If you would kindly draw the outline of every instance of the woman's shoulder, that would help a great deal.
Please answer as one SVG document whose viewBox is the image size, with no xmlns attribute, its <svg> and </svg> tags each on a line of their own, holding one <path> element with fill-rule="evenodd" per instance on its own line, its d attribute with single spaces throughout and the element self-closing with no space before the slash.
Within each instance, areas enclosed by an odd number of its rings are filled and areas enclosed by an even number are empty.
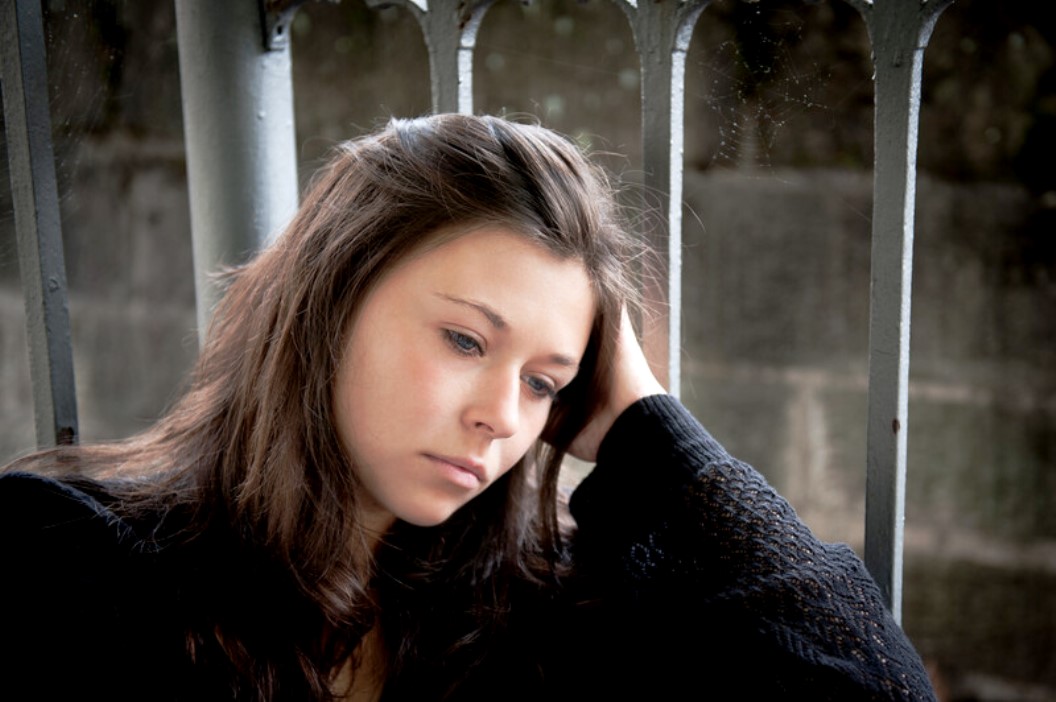
<svg viewBox="0 0 1056 702">
<path fill-rule="evenodd" d="M 48 510 L 81 509 L 94 510 L 99 503 L 97 495 L 104 491 L 100 484 L 94 490 L 88 486 L 95 484 L 87 479 L 73 476 L 62 478 L 45 474 L 19 470 L 0 471 L 0 506 L 4 506 L 4 515 L 13 514 L 28 514 L 38 508 L 43 507 Z"/>
<path fill-rule="evenodd" d="M 105 550 L 128 546 L 133 540 L 132 529 L 108 505 L 109 495 L 102 485 L 80 478 L 63 479 L 27 472 L 0 473 L 0 543 L 7 554 L 16 551 L 40 555 L 42 549 L 57 548 L 74 552 Z"/>
<path fill-rule="evenodd" d="M 4 578 L 0 590 L 5 596 L 46 605 L 45 598 L 60 596 L 65 587 L 67 596 L 55 599 L 67 606 L 77 602 L 84 602 L 124 590 L 124 583 L 135 581 L 148 567 L 147 559 L 141 557 L 137 539 L 131 526 L 108 505 L 108 493 L 100 486 L 78 478 L 59 478 L 30 473 L 7 473 L 0 476 L 0 560 L 9 576 Z"/>
<path fill-rule="evenodd" d="M 47 684 L 47 698 L 77 697 L 90 690 L 116 700 L 150 697 L 147 678 L 176 670 L 181 659 L 182 635 L 177 622 L 172 622 L 176 587 L 167 583 L 153 553 L 143 550 L 133 528 L 110 505 L 113 499 L 102 485 L 81 479 L 14 472 L 0 475 L 0 563 L 5 576 L 0 579 L 0 618 L 4 623 L 0 639 L 11 653 L 0 661 L 0 699 L 9 692 L 32 696 Z"/>
</svg>

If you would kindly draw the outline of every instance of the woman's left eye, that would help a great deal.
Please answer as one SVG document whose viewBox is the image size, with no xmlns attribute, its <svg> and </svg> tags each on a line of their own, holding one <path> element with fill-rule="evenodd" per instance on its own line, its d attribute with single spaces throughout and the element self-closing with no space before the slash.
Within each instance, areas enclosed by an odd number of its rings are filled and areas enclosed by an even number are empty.
<svg viewBox="0 0 1056 702">
<path fill-rule="evenodd" d="M 525 376 L 524 381 L 529 388 L 530 392 L 537 397 L 547 399 L 554 399 L 557 394 L 556 390 L 553 385 L 543 379 L 533 376 Z"/>
</svg>

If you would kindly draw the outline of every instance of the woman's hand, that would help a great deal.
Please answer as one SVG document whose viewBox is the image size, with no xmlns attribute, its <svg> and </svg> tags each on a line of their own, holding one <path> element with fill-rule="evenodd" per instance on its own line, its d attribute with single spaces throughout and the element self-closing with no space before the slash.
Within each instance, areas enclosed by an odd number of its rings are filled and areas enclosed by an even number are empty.
<svg viewBox="0 0 1056 702">
<path fill-rule="evenodd" d="M 611 379 L 606 396 L 601 401 L 596 412 L 569 448 L 569 453 L 580 460 L 595 462 L 599 446 L 618 416 L 633 403 L 647 396 L 666 393 L 665 389 L 656 378 L 649 366 L 641 346 L 635 335 L 633 326 L 625 309 L 622 314 Z"/>
</svg>

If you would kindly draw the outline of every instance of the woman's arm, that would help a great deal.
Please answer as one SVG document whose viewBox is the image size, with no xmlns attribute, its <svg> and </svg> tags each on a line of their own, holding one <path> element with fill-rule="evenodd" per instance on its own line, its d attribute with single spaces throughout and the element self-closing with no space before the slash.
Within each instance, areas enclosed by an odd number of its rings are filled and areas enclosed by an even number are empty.
<svg viewBox="0 0 1056 702">
<path fill-rule="evenodd" d="M 605 429 L 604 440 L 594 448 L 597 466 L 573 494 L 571 509 L 579 527 L 574 545 L 576 565 L 600 591 L 604 615 L 594 620 L 594 628 L 613 626 L 605 636 L 608 657 L 624 670 L 654 673 L 650 681 L 699 680 L 701 694 L 725 695 L 801 693 L 809 699 L 870 699 L 931 700 L 935 698 L 919 656 L 883 604 L 878 589 L 859 559 L 848 547 L 820 542 L 789 506 L 752 467 L 731 457 L 675 398 L 658 393 L 633 334 L 624 333 L 609 409 L 617 417 L 599 416 L 593 432 Z M 594 436 L 587 433 L 579 447 L 587 456 Z"/>
</svg>

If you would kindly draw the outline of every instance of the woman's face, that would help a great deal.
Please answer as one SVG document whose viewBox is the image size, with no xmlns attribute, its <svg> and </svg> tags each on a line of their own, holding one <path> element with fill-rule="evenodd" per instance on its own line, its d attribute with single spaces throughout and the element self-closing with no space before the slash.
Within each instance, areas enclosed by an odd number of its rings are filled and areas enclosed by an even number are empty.
<svg viewBox="0 0 1056 702">
<path fill-rule="evenodd" d="M 381 532 L 396 518 L 421 526 L 438 525 L 504 474 L 524 455 L 543 430 L 555 393 L 572 381 L 587 345 L 595 310 L 594 298 L 585 269 L 578 260 L 562 260 L 522 236 L 502 227 L 486 227 L 466 233 L 404 261 L 384 276 L 365 299 L 349 332 L 334 389 L 337 431 L 366 492 L 366 523 Z"/>
</svg>

